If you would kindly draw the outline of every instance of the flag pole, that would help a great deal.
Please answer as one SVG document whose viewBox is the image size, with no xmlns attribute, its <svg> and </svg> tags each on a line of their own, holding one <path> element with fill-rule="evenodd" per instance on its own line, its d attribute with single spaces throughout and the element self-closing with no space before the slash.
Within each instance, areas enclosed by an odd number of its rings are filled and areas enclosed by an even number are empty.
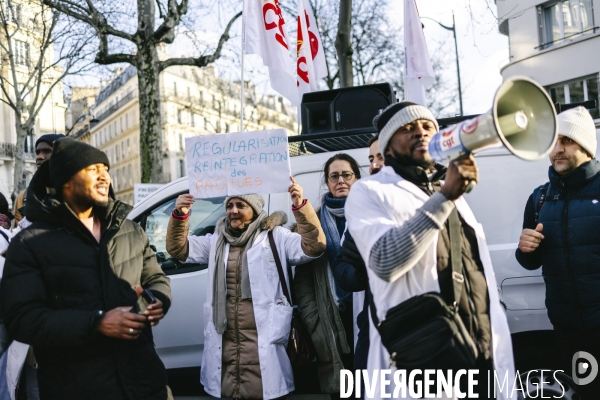
<svg viewBox="0 0 600 400">
<path fill-rule="evenodd" d="M 241 79 L 240 86 L 241 84 L 240 97 L 240 104 L 241 102 L 240 111 L 240 132 L 244 132 L 244 105 L 245 95 L 244 91 L 245 87 L 244 74 L 244 55 L 245 51 L 244 47 L 245 43 L 246 25 L 246 19 L 245 4 L 246 0 L 243 0 L 243 5 L 242 28 L 242 35 L 241 68 Z"/>
</svg>

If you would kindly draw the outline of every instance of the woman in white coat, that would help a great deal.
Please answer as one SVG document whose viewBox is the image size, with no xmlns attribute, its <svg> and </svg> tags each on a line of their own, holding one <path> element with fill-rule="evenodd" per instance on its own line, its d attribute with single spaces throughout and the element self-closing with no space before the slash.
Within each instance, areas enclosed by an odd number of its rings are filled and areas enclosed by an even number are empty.
<svg viewBox="0 0 600 400">
<path fill-rule="evenodd" d="M 206 392 L 212 396 L 242 399 L 275 399 L 286 395 L 295 389 L 292 370 L 286 349 L 291 327 L 292 309 L 283 292 L 274 257 L 268 238 L 268 231 L 272 230 L 274 239 L 288 285 L 289 281 L 286 264 L 297 265 L 308 262 L 321 255 L 325 249 L 325 237 L 313 208 L 303 197 L 303 190 L 293 179 L 289 190 L 293 205 L 292 209 L 298 226 L 297 234 L 280 226 L 287 222 L 286 213 L 276 212 L 269 216 L 263 211 L 264 201 L 261 195 L 246 195 L 226 198 L 225 205 L 227 216 L 217 224 L 215 234 L 201 237 L 187 236 L 189 211 L 193 202 L 193 195 L 181 195 L 177 200 L 167 231 L 167 252 L 184 262 L 209 263 L 207 297 L 204 307 L 204 350 L 201 367 L 201 381 Z"/>
</svg>

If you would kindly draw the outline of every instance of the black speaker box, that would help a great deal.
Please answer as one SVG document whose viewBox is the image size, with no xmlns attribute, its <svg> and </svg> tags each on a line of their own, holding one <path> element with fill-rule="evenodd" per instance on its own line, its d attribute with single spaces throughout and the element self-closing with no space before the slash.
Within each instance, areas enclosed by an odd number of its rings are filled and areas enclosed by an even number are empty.
<svg viewBox="0 0 600 400">
<path fill-rule="evenodd" d="M 307 93 L 303 95 L 301 106 L 302 135 L 321 134 L 337 132 L 355 134 L 376 132 L 371 122 L 378 113 L 389 105 L 397 101 L 391 85 L 387 83 L 377 84 Z"/>
</svg>

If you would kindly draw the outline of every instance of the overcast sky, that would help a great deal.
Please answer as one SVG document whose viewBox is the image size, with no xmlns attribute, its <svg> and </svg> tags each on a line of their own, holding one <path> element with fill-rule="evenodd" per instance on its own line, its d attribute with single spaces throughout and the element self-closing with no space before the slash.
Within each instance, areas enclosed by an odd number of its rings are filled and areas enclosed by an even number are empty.
<svg viewBox="0 0 600 400">
<path fill-rule="evenodd" d="M 496 18 L 496 9 L 493 1 L 489 0 L 416 0 L 420 16 L 434 19 L 447 26 L 452 26 L 452 11 L 455 12 L 458 45 L 462 83 L 464 108 L 465 115 L 482 113 L 491 108 L 494 93 L 502 81 L 499 68 L 508 62 L 508 41 L 507 37 L 499 33 Z M 451 31 L 447 31 L 430 20 L 421 19 L 425 27 L 424 31 L 428 43 L 442 40 L 448 38 L 447 44 L 454 52 L 454 44 Z M 403 0 L 392 0 L 392 7 L 400 22 L 403 23 Z M 455 65 L 451 65 L 452 71 L 452 76 L 456 78 Z M 474 18 L 474 23 L 468 9 L 469 2 Z M 487 7 L 486 2 L 490 5 L 491 11 Z"/>
</svg>

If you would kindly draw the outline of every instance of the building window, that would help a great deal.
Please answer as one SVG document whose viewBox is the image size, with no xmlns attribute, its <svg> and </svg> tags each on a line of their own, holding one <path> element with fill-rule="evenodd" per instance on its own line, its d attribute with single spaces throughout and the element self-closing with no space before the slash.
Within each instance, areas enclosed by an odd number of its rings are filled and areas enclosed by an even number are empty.
<svg viewBox="0 0 600 400">
<path fill-rule="evenodd" d="M 116 145 L 116 161 L 118 162 L 120 159 L 120 153 L 121 155 L 120 149 L 118 145 Z"/>
<path fill-rule="evenodd" d="M 128 115 L 130 114 L 126 113 L 125 116 L 125 128 L 126 130 L 129 129 L 129 119 Z"/>
<path fill-rule="evenodd" d="M 592 76 L 582 78 L 546 87 L 554 103 L 569 104 L 582 102 L 590 100 L 596 100 L 598 106 L 600 101 L 598 85 L 599 76 L 597 74 Z M 597 108 L 589 110 L 593 118 L 596 119 L 600 118 L 600 110 L 597 106 Z"/>
<path fill-rule="evenodd" d="M 177 86 L 177 82 L 175 82 L 173 83 L 174 87 L 173 85 L 174 91 L 174 96 L 177 97 L 178 95 Z"/>
<path fill-rule="evenodd" d="M 14 40 L 15 64 L 27 66 L 29 65 L 29 44 L 18 40 Z"/>
<path fill-rule="evenodd" d="M 195 120 L 197 116 L 195 115 L 197 114 L 191 113 L 190 114 L 190 125 L 192 128 L 195 127 Z"/>
<path fill-rule="evenodd" d="M 22 20 L 21 15 L 21 5 L 19 4 L 14 4 L 10 1 L 5 2 L 5 12 L 6 20 L 8 20 L 20 25 Z"/>
<path fill-rule="evenodd" d="M 177 110 L 177 122 L 178 124 L 182 124 L 183 116 L 182 117 L 183 111 L 184 110 Z"/>
<path fill-rule="evenodd" d="M 592 0 L 561 0 L 540 8 L 541 24 L 540 23 L 542 43 L 541 47 L 544 48 L 554 44 L 559 43 L 565 39 L 572 38 L 583 34 L 595 32 L 594 25 Z"/>
</svg>

